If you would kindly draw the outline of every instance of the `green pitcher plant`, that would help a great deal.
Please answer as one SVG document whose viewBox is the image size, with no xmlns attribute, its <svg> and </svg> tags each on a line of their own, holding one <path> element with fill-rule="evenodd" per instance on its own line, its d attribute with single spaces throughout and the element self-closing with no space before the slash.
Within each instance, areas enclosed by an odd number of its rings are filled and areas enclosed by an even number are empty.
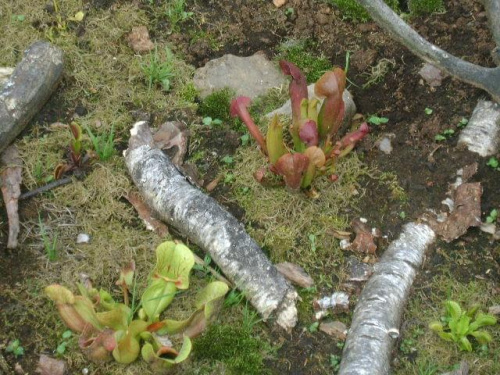
<svg viewBox="0 0 500 375">
<path fill-rule="evenodd" d="M 474 338 L 480 345 L 487 345 L 493 339 L 490 333 L 480 328 L 497 324 L 497 319 L 493 316 L 479 311 L 479 305 L 474 305 L 468 310 L 463 310 L 457 302 L 449 300 L 445 302 L 446 314 L 440 321 L 434 321 L 429 324 L 429 328 L 438 334 L 443 340 L 456 343 L 462 351 L 472 352 L 472 345 L 469 339 L 469 336 Z"/>
<path fill-rule="evenodd" d="M 272 118 L 265 138 L 252 119 L 248 110 L 251 103 L 250 97 L 240 96 L 232 101 L 230 112 L 233 117 L 238 116 L 245 124 L 250 134 L 257 142 L 262 152 L 268 159 L 270 172 L 282 176 L 285 184 L 291 190 L 305 189 L 310 187 L 315 176 L 320 174 L 330 176 L 331 180 L 336 180 L 335 169 L 335 163 L 338 158 L 347 155 L 355 146 L 370 131 L 367 123 L 362 123 L 358 130 L 347 134 L 339 140 L 338 133 L 344 120 L 345 108 L 343 97 L 346 84 L 346 76 L 344 70 L 337 67 L 325 73 L 315 84 L 315 92 L 316 96 L 323 99 L 322 105 L 318 99 L 308 99 L 307 83 L 305 76 L 298 67 L 287 61 L 281 60 L 280 66 L 284 74 L 291 76 L 289 90 L 292 112 L 292 117 L 289 129 L 291 140 L 290 144 L 284 143 L 283 124 L 277 115 Z M 256 173 L 257 180 L 261 180 L 266 172 L 261 170 Z"/>
<path fill-rule="evenodd" d="M 168 241 L 159 245 L 156 250 L 156 264 L 150 276 L 148 285 L 144 291 L 137 306 L 133 292 L 131 302 L 129 294 L 135 289 L 135 266 L 133 262 L 122 269 L 117 284 L 124 295 L 123 303 L 115 301 L 110 293 L 102 289 L 97 289 L 88 283 L 77 283 L 80 295 L 76 295 L 62 285 L 54 284 L 45 288 L 45 293 L 55 304 L 61 318 L 70 330 L 80 333 L 79 346 L 88 358 L 95 362 L 103 362 L 115 359 L 118 363 L 128 364 L 134 361 L 140 356 L 156 371 L 163 371 L 183 361 L 189 356 L 192 346 L 191 340 L 203 331 L 219 307 L 222 299 L 228 291 L 228 285 L 219 281 L 211 282 L 199 292 L 195 300 L 195 310 L 189 318 L 180 321 L 162 318 L 163 313 L 172 302 L 179 290 L 186 290 L 189 286 L 189 276 L 195 262 L 192 251 L 183 244 Z M 183 342 L 181 348 L 176 351 L 170 339 Z"/>
</svg>

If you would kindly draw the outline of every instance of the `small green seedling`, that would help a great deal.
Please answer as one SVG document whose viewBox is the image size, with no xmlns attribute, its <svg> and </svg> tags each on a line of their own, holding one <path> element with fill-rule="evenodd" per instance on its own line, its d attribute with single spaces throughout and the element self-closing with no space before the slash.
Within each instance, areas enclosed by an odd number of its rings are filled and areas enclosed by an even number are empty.
<svg viewBox="0 0 500 375">
<path fill-rule="evenodd" d="M 165 11 L 165 15 L 167 18 L 170 24 L 171 31 L 178 31 L 180 23 L 184 22 L 192 17 L 194 13 L 193 12 L 189 12 L 185 10 L 185 0 L 175 0 L 171 1 L 166 1 L 167 6 Z"/>
<path fill-rule="evenodd" d="M 375 115 L 372 115 L 366 120 L 370 123 L 374 125 L 379 125 L 387 123 L 389 120 L 388 118 L 384 117 L 379 117 Z"/>
<path fill-rule="evenodd" d="M 230 307 L 235 306 L 239 304 L 243 301 L 244 297 L 243 293 L 242 293 L 236 289 L 232 289 L 227 295 L 224 302 L 224 307 Z"/>
<path fill-rule="evenodd" d="M 405 212 L 405 211 L 401 211 L 399 214 L 400 218 L 404 220 L 404 218 L 405 220 L 407 216 Z"/>
<path fill-rule="evenodd" d="M 209 126 L 207 127 L 217 126 L 222 124 L 222 120 L 218 119 L 212 119 L 212 117 L 208 116 L 206 117 L 204 117 L 202 121 L 204 125 Z"/>
<path fill-rule="evenodd" d="M 330 365 L 332 368 L 334 372 L 338 372 L 340 368 L 341 358 L 341 356 L 337 355 L 330 355 Z"/>
<path fill-rule="evenodd" d="M 433 109 L 426 107 L 424 111 L 426 115 L 431 115 L 433 113 Z"/>
<path fill-rule="evenodd" d="M 7 353 L 12 353 L 16 358 L 25 354 L 24 348 L 21 346 L 20 341 L 19 339 L 14 339 L 16 340 L 11 341 L 5 349 Z"/>
<path fill-rule="evenodd" d="M 53 240 L 50 239 L 47 233 L 45 226 L 42 221 L 40 214 L 39 215 L 39 221 L 40 235 L 42 239 L 44 246 L 45 252 L 49 261 L 53 261 L 57 260 L 57 234 L 54 236 Z"/>
<path fill-rule="evenodd" d="M 467 119 L 464 117 L 462 117 L 462 118 L 457 126 L 458 128 L 462 128 L 466 127 L 468 123 L 468 119 Z"/>
<path fill-rule="evenodd" d="M 71 330 L 65 330 L 62 335 L 63 341 L 57 346 L 56 351 L 57 354 L 62 355 L 66 352 L 67 346 L 69 345 L 69 341 L 68 341 L 72 336 L 73 334 Z"/>
<path fill-rule="evenodd" d="M 447 129 L 442 132 L 443 133 L 438 134 L 434 137 L 435 141 L 439 141 L 438 142 L 446 140 L 452 137 L 455 133 L 456 132 L 452 129 Z"/>
<path fill-rule="evenodd" d="M 479 344 L 486 345 L 492 341 L 492 337 L 488 332 L 478 329 L 485 326 L 494 325 L 498 322 L 494 316 L 480 312 L 478 305 L 475 305 L 467 311 L 462 310 L 458 303 L 450 300 L 445 302 L 446 311 L 446 315 L 441 318 L 441 322 L 437 321 L 429 323 L 429 328 L 436 332 L 441 338 L 447 341 L 456 343 L 462 351 L 472 352 L 472 345 L 467 336 L 471 336 L 475 338 Z"/>
<path fill-rule="evenodd" d="M 309 325 L 308 330 L 310 333 L 314 333 L 318 331 L 319 327 L 319 322 L 317 321 Z"/>
<path fill-rule="evenodd" d="M 309 234 L 308 237 L 310 243 L 311 249 L 312 252 L 316 252 L 317 247 L 316 245 L 317 239 L 315 234 Z"/>
<path fill-rule="evenodd" d="M 489 216 L 487 216 L 486 221 L 488 223 L 492 223 L 496 221 L 498 217 L 498 211 L 497 209 L 493 209 L 492 211 L 491 209 Z"/>
<path fill-rule="evenodd" d="M 100 135 L 95 135 L 88 126 L 85 127 L 88 134 L 90 138 L 96 152 L 99 158 L 99 160 L 103 161 L 107 160 L 115 154 L 114 139 L 114 125 L 112 125 L 111 129 L 109 134 L 104 132 Z"/>
<path fill-rule="evenodd" d="M 226 173 L 225 177 L 224 178 L 224 183 L 229 184 L 230 184 L 234 181 L 235 177 L 233 173 Z"/>
<path fill-rule="evenodd" d="M 284 14 L 289 17 L 293 17 L 293 16 L 295 13 L 295 11 L 293 7 L 288 7 L 287 9 L 286 7 Z"/>
<path fill-rule="evenodd" d="M 249 134 L 245 134 L 240 137 L 240 138 L 242 146 L 246 146 L 248 144 L 250 139 L 250 135 Z"/>
<path fill-rule="evenodd" d="M 500 169 L 499 167 L 500 163 L 498 159 L 494 157 L 491 157 L 488 161 L 486 165 L 494 169 L 498 170 Z"/>
<path fill-rule="evenodd" d="M 211 259 L 210 255 L 207 254 L 204 259 L 203 262 L 203 264 L 195 264 L 192 269 L 200 272 L 204 274 L 204 276 L 206 276 L 210 273 L 209 266 L 211 262 Z"/>
<path fill-rule="evenodd" d="M 234 163 L 234 160 L 232 156 L 227 155 L 221 159 L 225 164 L 230 165 Z"/>
</svg>

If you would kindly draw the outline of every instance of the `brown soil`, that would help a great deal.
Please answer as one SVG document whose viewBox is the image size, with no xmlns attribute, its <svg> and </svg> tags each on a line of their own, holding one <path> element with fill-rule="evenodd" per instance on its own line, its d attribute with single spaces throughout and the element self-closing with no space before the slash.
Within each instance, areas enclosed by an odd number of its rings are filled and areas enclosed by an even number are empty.
<svg viewBox="0 0 500 375">
<path fill-rule="evenodd" d="M 371 135 L 358 149 L 366 162 L 382 171 L 395 173 L 408 194 L 408 204 L 403 208 L 407 216 L 405 220 L 400 217 L 401 203 L 388 199 L 387 193 L 367 185 L 367 196 L 363 201 L 361 210 L 369 220 L 392 238 L 397 236 L 403 223 L 415 219 L 428 207 L 439 208 L 456 170 L 474 161 L 479 162 L 479 171 L 473 180 L 481 182 L 483 187 L 482 206 L 483 218 L 491 209 L 500 207 L 500 173 L 486 166 L 486 160 L 457 147 L 457 135 L 438 145 L 433 136 L 449 128 L 455 129 L 462 117 L 469 117 L 479 98 L 485 97 L 485 93 L 449 77 L 443 80 L 442 86 L 432 89 L 422 82 L 418 73 L 423 62 L 390 38 L 375 23 L 357 24 L 342 21 L 338 11 L 327 4 L 311 0 L 289 0 L 285 6 L 294 8 L 293 16 L 277 11 L 270 1 L 197 0 L 188 2 L 188 8 L 210 22 L 195 24 L 189 20 L 183 27 L 196 30 L 202 30 L 213 38 L 211 42 L 206 38 L 192 41 L 189 33 L 176 33 L 164 36 L 169 25 L 159 22 L 150 26 L 153 38 L 168 38 L 186 61 L 196 66 L 202 66 L 208 61 L 228 53 L 246 56 L 262 50 L 272 59 L 276 54 L 279 44 L 287 39 L 310 38 L 317 46 L 317 53 L 326 56 L 332 64 L 344 66 L 347 51 L 353 52 L 349 77 L 353 84 L 348 89 L 353 93 L 359 113 L 386 116 L 390 121 L 386 125 L 373 126 Z M 446 13 L 410 20 L 416 30 L 433 42 L 453 54 L 484 66 L 494 66 L 489 53 L 494 46 L 487 28 L 483 9 L 479 1 L 447 0 Z M 268 363 L 276 374 L 314 374 L 329 373 L 328 361 L 331 354 L 341 355 L 341 349 L 333 346 L 329 337 L 321 333 L 311 334 L 300 327 L 290 336 L 275 339 L 284 343 L 278 353 L 279 360 Z M 456 271 L 465 282 L 491 268 L 486 277 L 499 283 L 499 270 L 500 250 L 497 243 L 491 243 L 479 230 L 470 230 L 465 237 L 449 245 L 438 244 L 439 249 L 457 257 L 466 242 L 473 250 L 474 267 L 456 265 Z M 25 277 L 26 272 L 35 272 L 30 264 L 22 263 L 3 252 L 0 258 L 0 289 L 13 285 Z M 393 61 L 394 65 L 380 82 L 368 88 L 362 89 L 370 65 L 383 58 Z M 389 155 L 383 154 L 372 144 L 385 133 L 394 133 L 393 152 Z M 52 100 L 35 120 L 64 119 L 56 100 Z M 226 145 L 229 153 L 235 150 L 234 133 L 230 137 L 231 141 L 220 145 L 221 135 L 215 131 L 206 135 L 220 142 L 206 145 L 220 151 Z M 434 270 L 433 266 L 443 261 L 443 256 L 431 248 L 424 270 Z M 10 315 L 5 309 L 19 309 L 0 294 L 0 315 Z M 94 7 L 110 7 L 115 1 L 92 1 Z M 425 107 L 433 108 L 433 116 L 425 115 Z M 416 287 L 425 287 L 425 280 L 418 279 Z M 243 216 L 236 206 L 232 210 L 239 217 Z M 29 332 L 19 332 L 15 335 L 29 336 Z M 5 234 L 8 228 L 4 224 L 1 229 Z M 5 238 L 3 234 L 0 239 L 3 248 Z M 73 103 L 75 109 L 80 104 Z"/>
</svg>

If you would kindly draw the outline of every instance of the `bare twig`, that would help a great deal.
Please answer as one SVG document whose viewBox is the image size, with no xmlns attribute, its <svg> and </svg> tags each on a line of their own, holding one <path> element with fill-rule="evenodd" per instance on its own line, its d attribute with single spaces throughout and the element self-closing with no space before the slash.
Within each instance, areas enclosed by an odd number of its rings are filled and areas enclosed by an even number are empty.
<svg viewBox="0 0 500 375">
<path fill-rule="evenodd" d="M 449 74 L 463 81 L 485 90 L 489 93 L 496 102 L 500 103 L 500 67 L 492 68 L 488 68 L 473 64 L 454 56 L 429 42 L 421 36 L 400 18 L 390 7 L 385 4 L 383 0 L 357 0 L 367 11 L 375 21 L 393 37 L 425 61 L 430 63 L 438 67 Z M 500 39 L 500 21 L 498 17 L 500 6 L 500 0 L 485 0 L 485 4 L 490 20 L 495 40 L 497 43 L 497 54 L 498 52 L 498 39 Z"/>
<path fill-rule="evenodd" d="M 45 185 L 33 190 L 23 193 L 19 198 L 19 200 L 22 200 L 34 197 L 35 196 L 51 190 L 51 189 L 68 184 L 72 182 L 72 178 L 70 177 L 67 177 L 56 180 L 55 180 Z"/>
</svg>

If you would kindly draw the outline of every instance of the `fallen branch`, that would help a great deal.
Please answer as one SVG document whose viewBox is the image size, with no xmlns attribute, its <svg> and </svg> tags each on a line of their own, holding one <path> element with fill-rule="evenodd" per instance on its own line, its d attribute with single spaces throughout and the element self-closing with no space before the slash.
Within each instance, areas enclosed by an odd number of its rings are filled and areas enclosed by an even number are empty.
<svg viewBox="0 0 500 375">
<path fill-rule="evenodd" d="M 500 104 L 500 67 L 492 68 L 484 67 L 470 63 L 462 59 L 456 57 L 427 41 L 402 20 L 383 0 L 357 0 L 366 10 L 379 26 L 386 30 L 392 37 L 401 43 L 422 59 L 438 67 L 449 74 L 463 81 L 485 90 L 489 93 L 496 102 Z M 485 0 L 485 8 L 487 12 L 494 38 L 497 46 L 492 53 L 497 64 L 500 64 L 500 21 L 498 16 L 500 9 L 500 0 Z"/>
<path fill-rule="evenodd" d="M 72 177 L 68 176 L 57 180 L 52 181 L 49 183 L 33 190 L 24 193 L 20 195 L 19 200 L 23 200 L 31 198 L 35 196 L 51 190 L 57 187 L 65 185 L 70 183 L 73 181 Z"/>
<path fill-rule="evenodd" d="M 424 224 L 409 223 L 405 227 L 399 238 L 390 245 L 379 262 L 375 265 L 373 274 L 365 286 L 357 304 L 344 348 L 339 375 L 382 375 L 389 374 L 392 348 L 398 336 L 402 313 L 409 295 L 410 289 L 418 269 L 421 265 L 426 248 L 433 242 L 435 235 L 432 229 Z"/>
<path fill-rule="evenodd" d="M 152 135 L 146 122 L 137 122 L 132 129 L 128 148 L 125 153 L 125 159 L 130 174 L 146 202 L 162 220 L 173 226 L 210 255 L 221 270 L 245 295 L 264 319 L 271 319 L 282 328 L 289 329 L 295 326 L 297 319 L 297 310 L 295 304 L 297 293 L 266 257 L 258 245 L 245 231 L 243 225 L 239 222 L 213 199 L 191 185 L 164 153 L 154 146 Z"/>
<path fill-rule="evenodd" d="M 62 76 L 63 66 L 63 54 L 61 50 L 47 42 L 39 41 L 30 46 L 25 52 L 24 56 L 0 91 L 0 153 L 18 136 L 31 119 L 42 107 L 52 94 Z"/>
</svg>

